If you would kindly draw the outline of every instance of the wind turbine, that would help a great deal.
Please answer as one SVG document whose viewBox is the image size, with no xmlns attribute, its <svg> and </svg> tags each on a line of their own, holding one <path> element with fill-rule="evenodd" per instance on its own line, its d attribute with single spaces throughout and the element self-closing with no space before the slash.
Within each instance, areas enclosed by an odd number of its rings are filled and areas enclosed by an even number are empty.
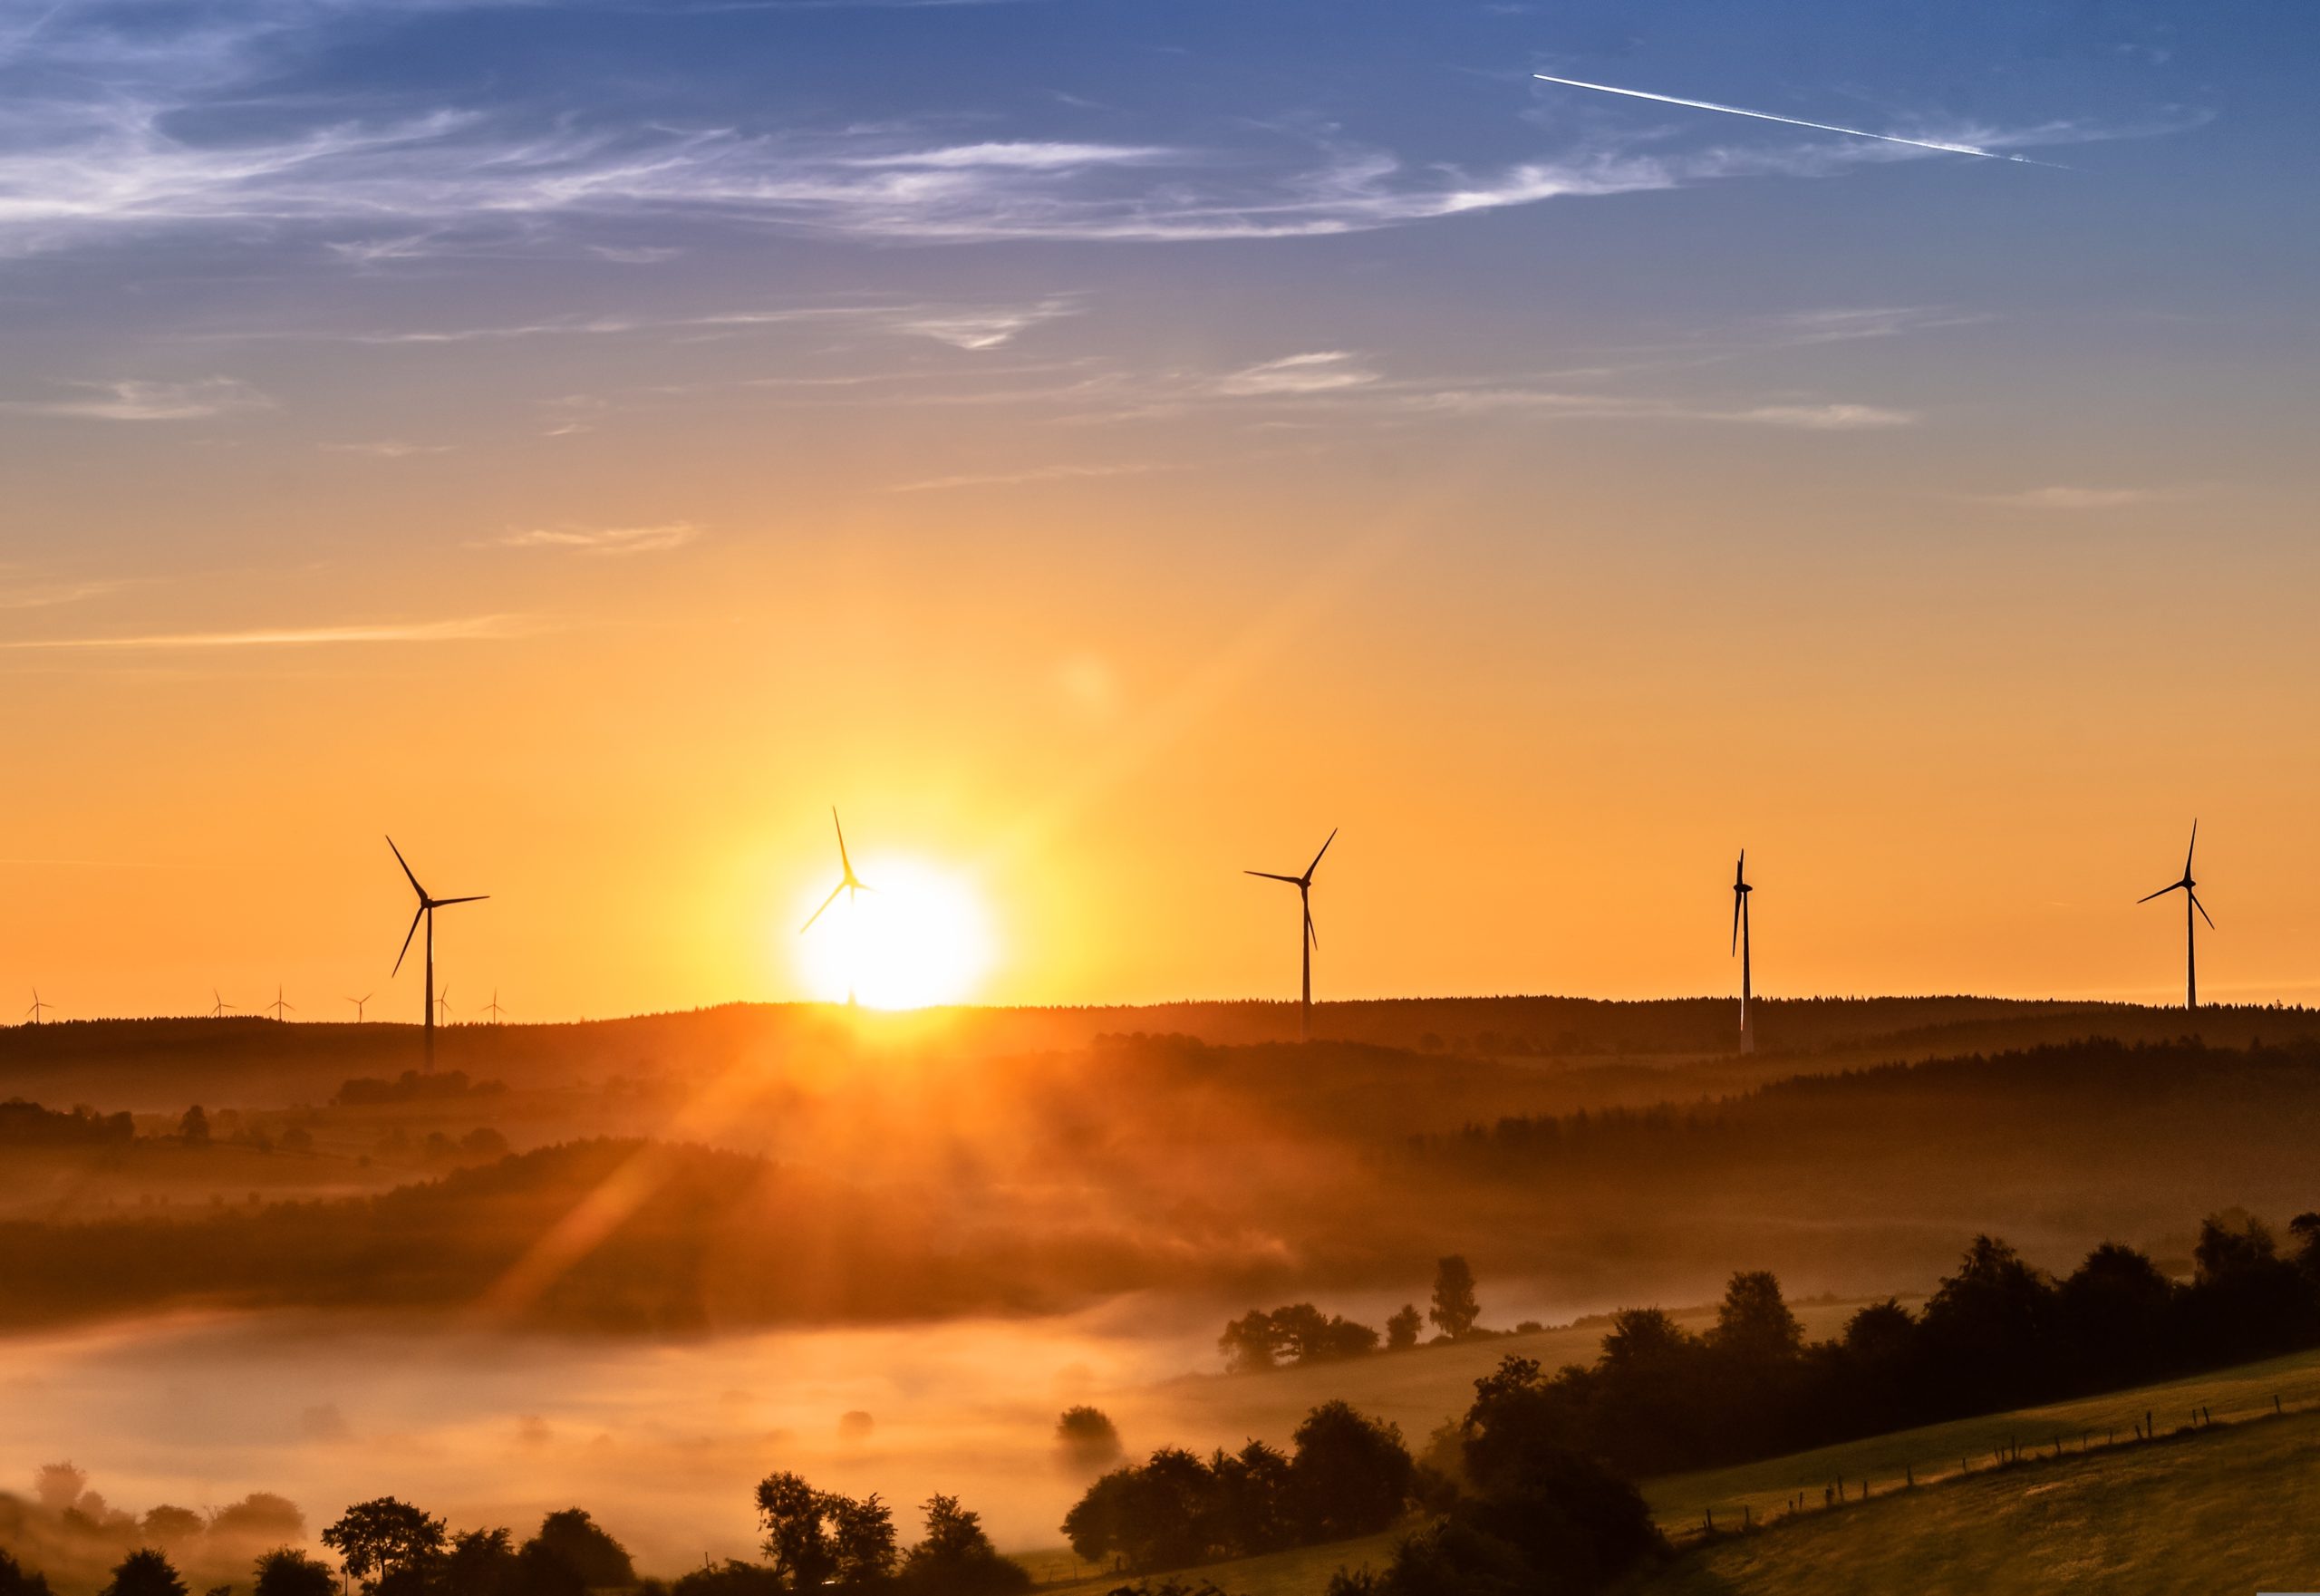
<svg viewBox="0 0 2320 1596">
<path fill-rule="evenodd" d="M 363 1022 L 363 1011 L 371 994 L 364 994 L 362 998 L 350 997 L 343 999 L 357 1007 L 357 1021 L 358 1025 Z"/>
<path fill-rule="evenodd" d="M 38 991 L 35 987 L 33 991 L 33 1003 L 25 1012 L 30 1018 L 31 1023 L 37 1026 L 43 1023 L 44 1014 L 54 1006 L 46 1004 L 41 999 Z"/>
<path fill-rule="evenodd" d="M 1733 933 L 1734 950 L 1741 957 L 1743 980 L 1740 1017 L 1740 1051 L 1744 1054 L 1753 1053 L 1754 1039 L 1750 1005 L 1752 995 L 1749 933 L 1748 898 L 1754 888 L 1745 879 L 1745 851 L 1743 847 L 1735 870 Z"/>
<path fill-rule="evenodd" d="M 1248 875 L 1294 885 L 1300 891 L 1302 927 L 1300 938 L 1301 974 L 1300 1024 L 1300 1041 L 1310 1040 L 1311 994 L 1311 953 L 1319 943 L 1310 907 L 1310 892 L 1315 871 L 1337 834 L 1335 827 L 1301 875 L 1292 875 L 1253 870 L 1243 871 Z"/>
<path fill-rule="evenodd" d="M 497 997 L 497 989 L 494 987 L 491 1001 L 484 1006 L 484 1011 L 492 1016 L 492 1023 L 496 1025 L 499 1023 L 503 1009 Z"/>
<path fill-rule="evenodd" d="M 426 922 L 425 967 L 426 985 L 424 991 L 425 1062 L 427 1072 L 432 1073 L 434 1032 L 436 1024 L 436 996 L 432 938 L 434 911 L 440 907 L 487 900 L 488 894 L 441 899 L 430 896 L 389 837 L 390 846 L 419 898 L 419 906 L 391 975 L 398 972 L 422 919 Z"/>
<path fill-rule="evenodd" d="M 856 896 L 860 891 L 873 890 L 858 879 L 852 867 L 838 815 L 834 806 L 832 811 L 842 869 L 841 880 L 799 930 L 801 935 L 811 929 L 843 892 L 848 896 L 849 922 Z M 854 972 L 849 961 L 847 1005 L 855 1006 Z"/>
<path fill-rule="evenodd" d="M 213 988 L 214 1003 L 210 1017 L 217 1020 L 223 1020 L 227 1010 L 233 1006 L 226 1004 L 218 990 Z"/>
<path fill-rule="evenodd" d="M 2192 873 L 2192 857 L 2196 848 L 2198 823 L 2195 817 L 2181 879 L 2141 899 L 2138 903 L 2145 903 L 2179 890 L 2186 894 L 2187 961 L 2187 1011 L 2196 1011 L 2197 1005 L 2196 968 L 2196 923 L 2192 914 L 2207 921 L 2212 931 L 2214 923 L 2196 896 L 2196 884 Z"/>
<path fill-rule="evenodd" d="M 283 1014 L 285 1010 L 295 1011 L 295 1005 L 288 1004 L 283 998 L 283 988 L 277 983 L 277 997 L 274 1003 L 269 1005 L 261 1005 L 262 1009 L 271 1009 L 277 1023 L 282 1022 Z"/>
<path fill-rule="evenodd" d="M 448 982 L 438 995 L 436 1000 L 439 1012 L 439 1024 L 449 1025 Z"/>
</svg>

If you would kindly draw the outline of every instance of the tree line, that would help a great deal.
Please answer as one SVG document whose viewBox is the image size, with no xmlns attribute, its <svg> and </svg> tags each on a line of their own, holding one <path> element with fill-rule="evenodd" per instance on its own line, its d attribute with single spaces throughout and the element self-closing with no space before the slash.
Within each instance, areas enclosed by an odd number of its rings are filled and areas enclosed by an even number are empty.
<svg viewBox="0 0 2320 1596">
<path fill-rule="evenodd" d="M 1380 1350 L 1381 1338 L 1378 1329 L 1328 1313 L 1308 1301 L 1267 1311 L 1255 1309 L 1227 1323 L 1217 1342 L 1230 1372 L 1257 1372 L 1285 1365 L 1300 1366 L 1364 1355 Z M 1389 1352 L 1416 1348 L 1423 1324 L 1429 1321 L 1436 1328 L 1436 1342 L 1491 1334 L 1479 1328 L 1480 1311 L 1473 1272 L 1464 1256 L 1453 1255 L 1439 1259 L 1430 1307 L 1422 1317 L 1416 1304 L 1406 1304 L 1387 1319 L 1381 1346 Z"/>
<path fill-rule="evenodd" d="M 2111 1390 L 2320 1345 L 2320 1214 L 2305 1213 L 2291 1223 L 2287 1247 L 2263 1222 L 2235 1209 L 2202 1223 L 2188 1282 L 2173 1279 L 2141 1252 L 2116 1243 L 2097 1246 L 2072 1273 L 2059 1279 L 2031 1265 L 2003 1240 L 1978 1235 L 1917 1313 L 1890 1298 L 1855 1311 L 1837 1336 L 1810 1345 L 1770 1272 L 1735 1273 L 1711 1329 L 1696 1335 L 1658 1308 L 1619 1311 L 1593 1365 L 1567 1367 L 1539 1388 L 1542 1417 L 1563 1444 L 1636 1476 L 1754 1460 L 1902 1428 Z"/>
<path fill-rule="evenodd" d="M 1664 1544 L 1638 1491 L 1559 1435 L 1536 1362 L 1510 1356 L 1496 1372 L 1476 1382 L 1476 1398 L 1464 1416 L 1439 1434 L 1425 1462 L 1413 1459 L 1396 1426 L 1362 1415 L 1342 1400 L 1321 1404 L 1309 1412 L 1285 1453 L 1258 1440 L 1204 1458 L 1178 1446 L 1100 1477 L 1067 1515 L 1062 1527 L 1077 1555 L 1132 1575 L 1377 1533 L 1416 1514 L 1422 1515 L 1381 1572 L 1339 1575 L 1331 1596 L 1495 1596 L 1545 1590 L 1578 1593 L 1599 1589 Z"/>
</svg>

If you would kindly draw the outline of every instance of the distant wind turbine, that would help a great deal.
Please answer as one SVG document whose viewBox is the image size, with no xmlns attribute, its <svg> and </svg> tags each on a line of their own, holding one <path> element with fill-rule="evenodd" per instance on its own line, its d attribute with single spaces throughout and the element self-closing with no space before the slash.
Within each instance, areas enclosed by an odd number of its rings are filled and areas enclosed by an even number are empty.
<svg viewBox="0 0 2320 1596">
<path fill-rule="evenodd" d="M 227 1011 L 234 1006 L 226 1003 L 218 990 L 213 988 L 214 1003 L 210 1017 L 220 1020 L 225 1017 Z"/>
<path fill-rule="evenodd" d="M 1691 109 L 1696 109 L 1932 150 L 2038 166 L 2054 165 L 2024 156 L 1963 143 L 1902 137 L 1793 118 L 1722 103 L 1536 73 L 1534 79 L 1561 85 Z"/>
<path fill-rule="evenodd" d="M 362 998 L 349 997 L 343 999 L 357 1007 L 357 1021 L 358 1025 L 363 1022 L 364 1009 L 372 994 L 364 994 Z"/>
<path fill-rule="evenodd" d="M 25 1012 L 30 1018 L 31 1023 L 37 1026 L 43 1023 L 45 1013 L 55 1006 L 44 1003 L 40 997 L 37 988 L 33 988 L 33 1002 Z"/>
<path fill-rule="evenodd" d="M 437 1004 L 440 1016 L 440 1023 L 448 1025 L 450 1013 L 448 999 L 448 982 L 437 996 Z"/>
<path fill-rule="evenodd" d="M 390 847 L 418 897 L 420 904 L 391 975 L 398 972 L 422 919 L 426 922 L 425 966 L 426 985 L 424 991 L 425 1064 L 428 1072 L 432 1073 L 434 1034 L 436 1024 L 436 991 L 434 983 L 433 914 L 438 908 L 488 899 L 488 894 L 441 899 L 430 896 L 389 836 Z"/>
<path fill-rule="evenodd" d="M 2196 961 L 2196 923 L 2192 914 L 2207 921 L 2212 930 L 2215 924 L 2196 895 L 2191 860 L 2196 848 L 2198 823 L 2195 817 L 2181 878 L 2178 881 L 2140 899 L 2138 903 L 2145 903 L 2179 890 L 2186 895 L 2187 960 L 2187 1011 L 2195 1011 L 2197 1007 Z"/>
<path fill-rule="evenodd" d="M 872 889 L 859 880 L 853 869 L 837 812 L 833 806 L 832 812 L 842 870 L 841 880 L 799 930 L 801 935 L 809 931 L 843 892 L 847 895 L 850 920 L 853 904 L 859 892 Z M 849 1007 L 856 1005 L 854 972 L 849 964 L 847 1003 Z"/>
<path fill-rule="evenodd" d="M 284 1011 L 295 1011 L 295 1005 L 288 1004 L 283 996 L 283 988 L 277 983 L 277 998 L 272 1004 L 261 1005 L 262 1009 L 271 1009 L 277 1023 L 282 1022 Z"/>
<path fill-rule="evenodd" d="M 497 990 L 495 986 L 490 1002 L 484 1006 L 484 1011 L 489 1013 L 495 1025 L 500 1023 L 500 1018 L 504 1011 L 497 997 Z"/>
<path fill-rule="evenodd" d="M 1733 934 L 1735 951 L 1741 957 L 1743 982 L 1740 1015 L 1740 1051 L 1744 1054 L 1753 1053 L 1754 1039 L 1751 1009 L 1752 987 L 1750 934 L 1748 899 L 1753 888 L 1745 879 L 1745 851 L 1742 848 L 1735 871 Z"/>
<path fill-rule="evenodd" d="M 1310 906 L 1310 892 L 1315 872 L 1338 832 L 1335 827 L 1301 875 L 1292 875 L 1253 870 L 1243 871 L 1247 875 L 1294 885 L 1300 891 L 1302 925 L 1300 938 L 1301 975 L 1300 1022 L 1300 1041 L 1310 1040 L 1311 953 L 1319 943 Z"/>
</svg>

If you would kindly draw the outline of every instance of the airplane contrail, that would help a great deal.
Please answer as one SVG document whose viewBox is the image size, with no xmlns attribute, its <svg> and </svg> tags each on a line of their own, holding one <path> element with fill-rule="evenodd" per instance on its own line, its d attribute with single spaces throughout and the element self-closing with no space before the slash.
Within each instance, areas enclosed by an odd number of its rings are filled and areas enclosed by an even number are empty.
<svg viewBox="0 0 2320 1596">
<path fill-rule="evenodd" d="M 2054 165 L 2020 155 L 1966 144 L 1906 138 L 1774 114 L 1730 105 L 1558 77 L 1534 73 L 1533 77 L 1542 81 L 1638 99 L 1766 121 L 1934 150 L 2040 166 Z"/>
</svg>

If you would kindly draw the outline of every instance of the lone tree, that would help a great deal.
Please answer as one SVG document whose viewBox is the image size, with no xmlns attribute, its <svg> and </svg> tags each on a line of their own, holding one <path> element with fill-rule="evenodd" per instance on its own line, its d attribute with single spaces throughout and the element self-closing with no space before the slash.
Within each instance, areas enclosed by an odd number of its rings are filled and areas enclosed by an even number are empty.
<svg viewBox="0 0 2320 1596">
<path fill-rule="evenodd" d="M 1439 1259 L 1428 1318 L 1445 1335 L 1455 1340 L 1473 1331 L 1480 1314 L 1474 1273 L 1462 1255 L 1451 1255 Z"/>
<path fill-rule="evenodd" d="M 979 1514 L 962 1508 L 957 1498 L 938 1494 L 923 1504 L 925 1538 L 912 1548 L 901 1565 L 900 1577 L 903 1585 L 930 1596 L 1011 1596 L 1029 1590 L 1032 1581 L 1025 1569 L 998 1552 L 981 1524 Z"/>
<path fill-rule="evenodd" d="M 375 1592 L 382 1581 L 401 1571 L 416 1566 L 441 1553 L 445 1542 L 445 1523 L 393 1497 L 382 1497 L 349 1507 L 341 1518 L 321 1532 L 321 1543 L 339 1553 L 345 1572 L 360 1582 L 366 1592 Z"/>
<path fill-rule="evenodd" d="M 34 1479 L 34 1490 L 42 1506 L 49 1512 L 60 1514 L 72 1506 L 79 1499 L 88 1485 L 88 1475 L 67 1460 L 44 1465 L 38 1470 Z"/>
<path fill-rule="evenodd" d="M 288 1545 L 264 1553 L 256 1560 L 255 1567 L 254 1596 L 336 1596 L 339 1580 L 326 1564 Z"/>
<path fill-rule="evenodd" d="M 1415 1347 L 1424 1320 L 1419 1310 L 1413 1304 L 1406 1304 L 1387 1320 L 1387 1349 L 1391 1350 L 1405 1350 Z"/>
<path fill-rule="evenodd" d="M 1080 1472 L 1097 1472 L 1116 1464 L 1124 1453 L 1116 1424 L 1102 1411 L 1088 1405 L 1078 1405 L 1065 1410 L 1058 1418 L 1054 1437 L 1060 1457 L 1070 1467 Z"/>
<path fill-rule="evenodd" d="M 133 1552 L 112 1570 L 111 1579 L 99 1596 L 188 1596 L 188 1588 L 164 1553 L 148 1547 Z"/>
<path fill-rule="evenodd" d="M 200 1105 L 197 1104 L 190 1107 L 180 1118 L 178 1134 L 188 1146 L 205 1146 L 211 1142 L 211 1129 L 208 1117 Z"/>
</svg>

